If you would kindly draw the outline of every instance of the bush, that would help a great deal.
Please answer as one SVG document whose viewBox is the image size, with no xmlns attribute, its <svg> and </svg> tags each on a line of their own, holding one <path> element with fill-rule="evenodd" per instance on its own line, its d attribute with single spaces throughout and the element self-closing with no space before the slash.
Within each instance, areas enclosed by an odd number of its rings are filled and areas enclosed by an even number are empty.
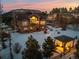
<svg viewBox="0 0 79 59">
<path fill-rule="evenodd" d="M 14 52 L 18 54 L 20 52 L 21 48 L 20 44 L 19 43 L 15 43 L 14 48 L 13 47 Z"/>
</svg>

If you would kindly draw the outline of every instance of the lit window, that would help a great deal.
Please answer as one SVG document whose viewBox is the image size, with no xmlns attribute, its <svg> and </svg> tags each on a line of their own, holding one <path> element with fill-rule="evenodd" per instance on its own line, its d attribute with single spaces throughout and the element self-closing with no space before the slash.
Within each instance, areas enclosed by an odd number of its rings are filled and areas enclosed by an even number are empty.
<svg viewBox="0 0 79 59">
<path fill-rule="evenodd" d="M 24 29 L 25 30 L 27 30 L 26 26 Z"/>
<path fill-rule="evenodd" d="M 44 29 L 44 26 L 41 28 Z"/>
<path fill-rule="evenodd" d="M 33 29 L 33 27 L 30 27 L 30 29 Z"/>
<path fill-rule="evenodd" d="M 41 21 L 41 25 L 44 25 L 45 23 L 45 21 Z"/>
<path fill-rule="evenodd" d="M 39 24 L 39 21 L 36 21 L 36 24 Z"/>
<path fill-rule="evenodd" d="M 27 22 L 22 22 L 23 26 L 26 26 L 27 24 Z"/>
<path fill-rule="evenodd" d="M 37 19 L 37 17 L 33 16 L 30 18 L 31 23 L 36 23 Z"/>
</svg>

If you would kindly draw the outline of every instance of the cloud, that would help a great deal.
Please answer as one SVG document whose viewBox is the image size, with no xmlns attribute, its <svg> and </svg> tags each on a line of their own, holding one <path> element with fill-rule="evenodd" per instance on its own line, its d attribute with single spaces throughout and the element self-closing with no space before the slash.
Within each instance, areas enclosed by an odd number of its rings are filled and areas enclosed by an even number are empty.
<svg viewBox="0 0 79 59">
<path fill-rule="evenodd" d="M 7 11 L 9 11 L 13 9 L 19 9 L 17 8 L 21 9 L 19 8 L 30 9 L 38 9 L 44 11 L 46 10 L 49 11 L 53 8 L 60 7 L 65 7 L 69 8 L 70 7 L 74 7 L 79 5 L 78 3 L 73 2 L 69 3 L 71 2 L 66 2 L 62 0 L 60 0 L 62 1 L 58 0 L 53 1 L 55 0 L 51 1 L 45 2 L 38 3 L 40 2 L 36 3 L 30 3 L 22 2 L 12 3 L 4 4 L 3 8 L 4 7 L 3 9 Z M 16 1 L 20 1 L 22 0 L 18 0 Z M 47 1 L 48 0 L 46 0 L 46 1 Z"/>
</svg>

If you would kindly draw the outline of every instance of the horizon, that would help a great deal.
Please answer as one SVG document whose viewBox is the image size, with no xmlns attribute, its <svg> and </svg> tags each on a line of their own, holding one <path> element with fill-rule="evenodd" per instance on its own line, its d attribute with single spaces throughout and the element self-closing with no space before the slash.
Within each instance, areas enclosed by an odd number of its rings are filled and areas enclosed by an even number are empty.
<svg viewBox="0 0 79 59">
<path fill-rule="evenodd" d="M 73 1 L 69 0 L 3 0 L 2 2 L 1 0 L 3 7 L 3 11 L 6 12 L 16 9 L 33 9 L 38 10 L 45 11 L 49 12 L 50 11 L 54 8 L 63 8 L 61 7 L 67 8 L 67 9 L 71 7 L 73 9 L 78 6 L 79 6 L 79 1 L 77 0 L 71 0 Z"/>
</svg>

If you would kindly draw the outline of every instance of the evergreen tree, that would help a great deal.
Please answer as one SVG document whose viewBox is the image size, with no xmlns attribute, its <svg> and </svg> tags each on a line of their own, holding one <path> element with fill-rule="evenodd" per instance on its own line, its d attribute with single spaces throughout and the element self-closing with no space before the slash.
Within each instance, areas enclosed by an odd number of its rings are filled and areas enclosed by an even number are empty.
<svg viewBox="0 0 79 59">
<path fill-rule="evenodd" d="M 55 47 L 54 44 L 53 39 L 51 37 L 47 37 L 47 39 L 45 39 L 45 41 L 42 46 L 44 51 L 43 50 L 44 57 L 50 57 L 52 54 L 52 50 L 53 52 Z"/>
<path fill-rule="evenodd" d="M 77 58 L 79 59 L 79 41 L 78 39 L 76 46 L 76 51 L 77 49 L 76 54 Z"/>
<path fill-rule="evenodd" d="M 37 40 L 34 38 L 33 38 L 32 34 L 30 37 L 27 38 L 29 39 L 26 43 L 27 48 L 33 48 L 31 49 L 35 48 L 33 49 L 39 49 L 40 47 Z"/>
<path fill-rule="evenodd" d="M 71 7 L 70 6 L 69 11 L 71 13 L 73 11 Z"/>
<path fill-rule="evenodd" d="M 50 14 L 58 13 L 56 14 L 61 13 L 68 13 L 68 12 L 67 8 L 54 8 L 50 11 Z"/>
<path fill-rule="evenodd" d="M 37 40 L 33 38 L 32 34 L 28 39 L 27 43 L 26 41 L 26 46 L 27 50 L 26 48 L 22 53 L 23 55 L 23 59 L 42 59 L 42 55 L 40 51 L 39 52 L 40 47 Z"/>
</svg>

